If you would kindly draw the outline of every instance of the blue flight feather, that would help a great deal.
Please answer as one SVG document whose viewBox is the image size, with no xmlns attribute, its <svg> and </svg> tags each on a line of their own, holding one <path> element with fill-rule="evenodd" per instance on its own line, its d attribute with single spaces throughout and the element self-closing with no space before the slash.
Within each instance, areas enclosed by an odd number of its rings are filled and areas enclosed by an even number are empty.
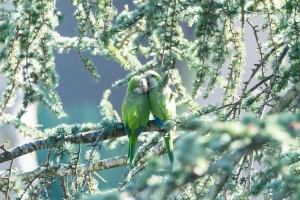
<svg viewBox="0 0 300 200">
<path fill-rule="evenodd" d="M 128 126 L 124 126 L 124 129 L 126 133 L 128 136 L 129 138 L 130 136 L 130 131 Z"/>
<path fill-rule="evenodd" d="M 137 137 L 141 134 L 145 127 L 144 126 L 140 126 L 138 130 L 137 129 L 137 133 L 136 137 Z"/>
<path fill-rule="evenodd" d="M 163 127 L 163 121 L 159 118 L 155 116 L 154 117 L 155 121 L 157 125 L 161 128 Z"/>
</svg>

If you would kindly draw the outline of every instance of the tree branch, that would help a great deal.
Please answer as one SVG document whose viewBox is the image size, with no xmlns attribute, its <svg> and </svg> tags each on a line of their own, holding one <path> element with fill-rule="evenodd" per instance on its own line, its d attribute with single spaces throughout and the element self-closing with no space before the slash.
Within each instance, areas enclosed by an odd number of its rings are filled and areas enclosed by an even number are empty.
<svg viewBox="0 0 300 200">
<path fill-rule="evenodd" d="M 45 149 L 50 147 L 50 144 L 47 142 L 48 138 L 43 138 L 45 139 L 39 139 L 16 147 L 6 151 L 0 154 L 0 163 L 2 163 L 8 161 L 26 154 L 34 152 L 38 150 Z M 70 142 L 75 144 L 90 143 L 94 142 L 102 131 L 103 130 L 97 130 L 92 132 L 80 133 L 76 135 L 75 135 L 58 138 L 56 139 L 59 140 L 63 140 L 67 142 Z M 115 131 L 104 130 L 99 140 L 100 141 L 126 136 L 126 133 L 124 132 L 123 123 L 121 122 L 115 126 L 117 126 L 117 127 Z M 144 130 L 144 132 L 156 131 L 160 129 L 159 128 L 156 124 L 154 120 L 150 120 Z"/>
<path fill-rule="evenodd" d="M 70 168 L 70 166 L 66 164 L 59 164 L 59 165 L 51 167 L 40 167 L 32 171 L 23 173 L 16 175 L 23 181 L 25 181 L 33 179 L 45 177 L 45 173 L 48 176 L 60 176 L 62 177 L 68 175 L 74 175 L 79 172 L 77 172 L 74 168 Z M 82 164 L 77 166 L 77 168 L 85 169 L 81 173 L 89 172 L 87 173 L 103 170 L 127 165 L 127 155 L 123 155 L 125 156 L 119 156 L 112 158 L 104 159 L 99 161 L 92 164 Z M 163 141 L 161 141 L 152 148 L 150 150 L 147 156 L 146 155 L 147 158 L 152 157 L 166 153 L 166 150 L 165 145 Z M 0 190 L 3 190 L 2 189 L 6 183 L 5 181 L 5 177 L 2 179 L 0 179 Z M 143 158 L 142 163 L 146 162 L 146 158 Z M 177 138 L 173 141 L 175 142 L 179 139 Z"/>
<path fill-rule="evenodd" d="M 38 178 L 41 178 L 45 176 L 46 170 L 47 172 L 47 176 L 59 176 L 72 175 L 76 174 L 75 169 L 70 169 L 68 165 L 66 164 L 59 164 L 58 166 L 50 167 L 41 167 L 29 172 L 19 174 L 18 177 L 23 181 L 30 180 L 33 178 L 37 178 L 37 174 L 38 174 Z M 93 164 L 89 166 L 88 171 L 88 172 L 92 172 L 97 171 L 113 168 L 126 165 L 127 157 L 128 156 L 120 156 L 116 157 L 102 160 Z M 4 179 L 0 179 L 0 191 L 6 183 L 5 183 Z M 77 167 L 80 168 L 84 169 L 87 165 L 82 164 Z"/>
<path fill-rule="evenodd" d="M 284 96 L 280 98 L 280 99 L 276 105 L 267 113 L 269 114 L 273 114 L 282 112 L 298 95 L 299 97 L 300 91 L 300 83 L 296 83 L 290 90 L 288 90 Z"/>
</svg>

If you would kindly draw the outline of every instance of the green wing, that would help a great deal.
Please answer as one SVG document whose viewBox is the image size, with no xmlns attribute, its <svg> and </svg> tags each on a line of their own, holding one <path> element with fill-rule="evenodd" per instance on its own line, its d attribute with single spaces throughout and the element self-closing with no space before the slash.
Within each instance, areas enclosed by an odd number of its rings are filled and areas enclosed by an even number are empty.
<svg viewBox="0 0 300 200">
<path fill-rule="evenodd" d="M 139 127 L 143 126 L 147 126 L 146 125 L 149 119 L 150 109 L 150 107 L 149 100 L 146 94 L 144 95 L 137 94 L 133 92 L 127 92 L 127 93 L 123 102 L 122 107 L 122 117 L 124 124 L 128 126 L 131 129 L 135 129 L 136 131 Z"/>
<path fill-rule="evenodd" d="M 164 122 L 168 120 L 168 118 L 172 117 L 176 115 L 176 107 L 174 95 L 169 87 L 165 87 L 162 92 L 159 92 L 158 87 L 156 87 L 150 90 L 148 95 L 149 97 L 151 110 L 152 114 L 160 119 Z"/>
<path fill-rule="evenodd" d="M 148 94 L 151 111 L 152 113 L 155 118 L 156 123 L 161 127 L 166 120 L 171 117 L 176 115 L 176 110 L 175 97 L 169 87 L 165 87 L 162 91 L 163 92 L 159 92 L 158 87 L 154 87 L 156 88 L 151 89 Z M 165 145 L 168 153 L 168 156 L 172 165 L 173 165 L 174 161 L 174 156 L 173 135 L 173 131 L 169 131 L 164 138 Z"/>
<path fill-rule="evenodd" d="M 150 105 L 149 100 L 147 94 L 143 95 L 138 95 L 143 97 L 139 98 L 138 102 L 137 111 L 139 115 L 140 125 L 141 126 L 145 127 L 147 124 L 149 120 L 150 110 Z M 135 101 L 137 101 L 136 98 Z"/>
<path fill-rule="evenodd" d="M 149 101 L 147 95 L 143 95 L 137 94 L 131 91 L 127 91 L 127 92 L 122 105 L 122 117 L 124 124 L 124 126 L 125 130 L 128 135 L 129 139 L 128 158 L 128 163 L 132 164 L 136 150 L 137 138 L 139 135 L 143 130 L 147 123 L 149 119 L 150 109 Z"/>
</svg>

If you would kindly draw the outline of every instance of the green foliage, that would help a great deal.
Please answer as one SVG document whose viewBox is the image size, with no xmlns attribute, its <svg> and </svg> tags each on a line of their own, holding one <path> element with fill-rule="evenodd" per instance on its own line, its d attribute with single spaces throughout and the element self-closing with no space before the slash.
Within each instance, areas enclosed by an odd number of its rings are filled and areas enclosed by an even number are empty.
<svg viewBox="0 0 300 200">
<path fill-rule="evenodd" d="M 23 134 L 35 138 L 45 137 L 49 148 L 45 160 L 31 175 L 12 169 L 0 172 L 0 191 L 7 195 L 13 193 L 16 198 L 49 198 L 53 180 L 60 182 L 66 199 L 92 198 L 99 199 L 121 199 L 133 197 L 139 199 L 245 199 L 261 195 L 266 199 L 300 198 L 299 159 L 299 121 L 300 65 L 299 0 L 289 0 L 247 1 L 243 0 L 219 1 L 208 0 L 202 1 L 185 0 L 149 1 L 134 0 L 134 9 L 130 11 L 127 5 L 118 11 L 111 0 L 70 0 L 75 8 L 74 14 L 77 24 L 76 37 L 62 37 L 56 28 L 63 19 L 63 13 L 57 10 L 55 1 L 41 1 L 37 0 L 13 1 L 14 10 L 6 9 L 2 0 L 0 11 L 0 43 L 3 47 L 0 52 L 0 73 L 6 81 L 6 87 L 1 95 L 0 108 L 0 125 L 11 124 Z M 109 100 L 110 90 L 105 91 L 99 105 L 101 121 L 97 124 L 90 123 L 69 125 L 63 124 L 51 129 L 41 130 L 37 127 L 30 127 L 21 121 L 29 106 L 40 102 L 59 117 L 66 117 L 60 98 L 55 89 L 59 81 L 59 76 L 56 70 L 54 52 L 65 53 L 72 49 L 77 51 L 82 62 L 95 81 L 99 81 L 100 75 L 90 56 L 103 56 L 117 62 L 128 71 L 126 77 L 113 83 L 113 87 L 125 84 L 135 75 L 142 74 L 151 68 L 160 71 L 163 78 L 162 85 L 173 85 L 177 94 L 176 105 L 189 109 L 186 113 L 175 116 L 164 124 L 164 130 L 172 130 L 176 125 L 175 140 L 176 162 L 173 170 L 159 155 L 166 154 L 162 140 L 164 133 L 148 125 L 149 132 L 141 134 L 134 164 L 126 168 L 123 179 L 122 190 L 99 191 L 98 180 L 102 178 L 93 172 L 100 165 L 102 170 L 126 164 L 122 156 L 114 158 L 100 160 L 99 141 L 106 140 L 102 143 L 106 150 L 127 146 L 127 137 L 120 137 L 123 129 L 120 117 Z M 254 36 L 251 40 L 257 47 L 257 54 L 259 58 L 253 67 L 246 63 L 246 57 L 253 57 L 246 50 L 245 40 L 250 35 L 244 31 L 249 29 Z M 95 131 L 97 136 L 87 152 L 82 152 L 83 134 L 88 131 Z M 22 91 L 22 106 L 16 115 L 9 114 L 6 108 L 15 106 L 16 91 Z M 187 78 L 192 84 L 192 89 L 184 85 L 183 71 L 192 71 L 194 78 Z M 263 20 L 262 25 L 253 23 L 254 16 Z M 209 103 L 203 106 L 197 102 L 208 98 Z M 223 93 L 221 97 L 215 98 L 215 90 Z M 277 115 L 265 116 L 269 109 Z M 263 33 L 269 37 L 266 41 L 260 39 Z M 195 34 L 193 38 L 187 37 L 189 30 Z M 8 143 L 4 143 L 0 148 L 6 151 Z M 32 185 L 34 180 L 38 180 L 42 184 Z M 147 62 L 143 64 L 141 57 L 147 58 Z"/>
<path fill-rule="evenodd" d="M 113 106 L 108 99 L 111 92 L 110 90 L 106 90 L 103 95 L 103 97 L 101 101 L 99 106 L 100 110 L 100 115 L 102 120 L 115 120 L 120 121 L 120 118 L 116 110 L 113 109 Z"/>
</svg>

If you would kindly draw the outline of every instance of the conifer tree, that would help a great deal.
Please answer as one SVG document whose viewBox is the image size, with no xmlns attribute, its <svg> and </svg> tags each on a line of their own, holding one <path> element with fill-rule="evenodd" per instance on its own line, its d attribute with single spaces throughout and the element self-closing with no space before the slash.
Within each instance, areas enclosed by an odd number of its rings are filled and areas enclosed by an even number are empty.
<svg viewBox="0 0 300 200">
<path fill-rule="evenodd" d="M 33 137 L 34 141 L 8 150 L 5 144 L 1 144 L 0 163 L 11 161 L 20 156 L 47 148 L 48 153 L 43 163 L 34 171 L 24 172 L 12 168 L 0 172 L 0 192 L 4 193 L 7 199 L 50 199 L 52 183 L 59 182 L 64 199 L 124 199 L 128 198 L 143 199 L 249 199 L 253 197 L 264 199 L 300 199 L 300 153 L 299 149 L 300 119 L 300 27 L 300 0 L 199 0 L 133 0 L 135 7 L 131 10 L 125 6 L 123 10 L 116 10 L 113 0 L 70 0 L 75 9 L 74 16 L 77 22 L 76 37 L 63 37 L 56 29 L 63 19 L 63 14 L 56 7 L 56 1 L 32 0 L 13 0 L 14 10 L 9 10 L 3 7 L 5 0 L 0 0 L 0 43 L 3 47 L 0 53 L 0 73 L 7 81 L 6 90 L 1 94 L 0 109 L 0 125 L 11 124 L 23 134 Z M 162 85 L 170 85 L 177 94 L 176 105 L 187 110 L 178 114 L 163 124 L 166 132 L 176 127 L 175 138 L 175 161 L 173 170 L 168 166 L 167 158 L 159 156 L 166 154 L 163 138 L 164 134 L 152 119 L 139 137 L 140 146 L 137 151 L 133 165 L 127 167 L 121 184 L 109 190 L 98 189 L 99 171 L 127 165 L 125 155 L 104 159 L 100 158 L 99 144 L 108 151 L 123 145 L 127 142 L 121 119 L 108 99 L 109 89 L 104 94 L 100 106 L 100 123 L 64 124 L 45 130 L 39 127 L 32 127 L 20 122 L 29 105 L 37 102 L 44 105 L 59 118 L 66 116 L 59 96 L 56 90 L 59 78 L 55 65 L 55 51 L 63 54 L 71 49 L 77 51 L 80 59 L 95 81 L 104 76 L 93 62 L 92 55 L 112 59 L 128 71 L 127 76 L 115 82 L 113 88 L 127 83 L 130 78 L 150 70 L 159 71 L 163 78 Z M 16 90 L 23 91 L 22 107 L 17 115 L 7 114 L 4 109 L 13 105 Z M 193 72 L 192 89 L 182 84 L 184 78 L 181 74 L 188 71 Z M 250 35 L 258 50 L 250 54 L 244 44 Z M 89 144 L 83 160 L 81 157 L 81 144 Z M 259 57 L 253 66 L 246 63 L 246 58 Z M 195 33 L 193 38 L 186 37 L 187 30 Z M 217 100 L 212 96 L 221 91 L 221 97 Z M 208 98 L 210 103 L 203 105 L 198 103 Z M 267 35 L 266 41 L 259 40 L 263 33 Z M 256 17 L 263 23 L 253 23 Z M 149 60 L 143 63 L 141 57 Z"/>
</svg>

